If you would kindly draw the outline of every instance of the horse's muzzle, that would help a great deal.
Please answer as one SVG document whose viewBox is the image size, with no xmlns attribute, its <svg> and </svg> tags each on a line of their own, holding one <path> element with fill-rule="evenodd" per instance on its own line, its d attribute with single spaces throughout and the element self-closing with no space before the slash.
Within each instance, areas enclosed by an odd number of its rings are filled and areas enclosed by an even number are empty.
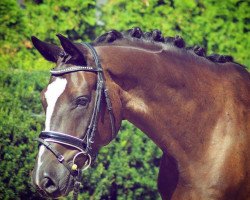
<svg viewBox="0 0 250 200">
<path fill-rule="evenodd" d="M 73 179 L 69 172 L 62 164 L 58 163 L 56 164 L 52 162 L 53 163 L 47 164 L 49 165 L 42 166 L 38 169 L 35 167 L 32 174 L 32 183 L 39 193 L 43 196 L 47 196 L 53 198 L 57 198 L 61 196 L 66 196 L 73 188 Z"/>
<path fill-rule="evenodd" d="M 48 194 L 52 194 L 54 197 L 56 193 L 59 193 L 59 187 L 58 182 L 54 181 L 52 178 L 48 177 L 44 177 L 41 182 L 41 186 L 40 186 L 42 190 L 43 190 Z"/>
</svg>

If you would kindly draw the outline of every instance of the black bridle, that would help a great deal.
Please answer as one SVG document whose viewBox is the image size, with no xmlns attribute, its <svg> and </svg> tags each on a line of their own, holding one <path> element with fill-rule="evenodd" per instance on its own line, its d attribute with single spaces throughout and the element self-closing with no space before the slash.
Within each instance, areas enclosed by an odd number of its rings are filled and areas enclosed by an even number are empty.
<svg viewBox="0 0 250 200">
<path fill-rule="evenodd" d="M 74 186 L 74 199 L 76 199 L 79 191 L 80 181 L 81 175 L 81 171 L 86 170 L 90 165 L 92 161 L 96 156 L 96 153 L 92 151 L 91 143 L 95 143 L 93 139 L 97 128 L 98 117 L 98 113 L 100 112 L 102 97 L 104 96 L 107 107 L 109 114 L 111 124 L 112 132 L 112 140 L 115 136 L 115 120 L 114 115 L 112 109 L 112 105 L 109 97 L 108 90 L 106 86 L 103 71 L 98 55 L 93 46 L 87 43 L 82 44 L 90 50 L 96 65 L 95 67 L 89 66 L 75 66 L 66 68 L 54 69 L 50 71 L 53 76 L 59 76 L 67 73 L 71 73 L 79 71 L 84 71 L 93 72 L 97 74 L 97 84 L 96 93 L 93 112 L 87 130 L 83 139 L 72 136 L 68 134 L 59 132 L 51 131 L 42 131 L 39 136 L 36 140 L 42 145 L 43 145 L 54 154 L 58 161 L 64 165 L 68 169 L 70 173 L 74 178 L 75 181 Z M 63 155 L 54 148 L 49 142 L 57 143 L 75 148 L 79 151 L 74 157 L 72 162 L 66 162 Z M 81 154 L 86 155 L 87 159 L 82 169 L 78 169 L 77 165 L 74 162 L 76 157 Z"/>
</svg>

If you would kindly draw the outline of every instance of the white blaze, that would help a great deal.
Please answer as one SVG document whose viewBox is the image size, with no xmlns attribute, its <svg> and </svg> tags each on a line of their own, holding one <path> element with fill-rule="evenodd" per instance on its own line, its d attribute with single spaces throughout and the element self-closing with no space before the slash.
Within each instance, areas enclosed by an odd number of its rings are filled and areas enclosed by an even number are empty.
<svg viewBox="0 0 250 200">
<path fill-rule="evenodd" d="M 52 116 L 54 111 L 55 105 L 57 101 L 60 96 L 64 91 L 66 87 L 67 81 L 66 79 L 58 78 L 56 78 L 56 80 L 50 84 L 48 85 L 47 90 L 45 94 L 45 96 L 47 103 L 46 116 L 45 127 L 45 131 L 49 131 L 50 129 L 50 125 Z"/>
<path fill-rule="evenodd" d="M 45 148 L 44 144 L 43 146 L 42 144 L 39 148 L 38 158 L 37 163 L 37 167 L 36 171 L 37 169 L 36 174 L 36 183 L 38 186 L 39 180 L 39 169 L 42 163 L 41 161 L 41 157 L 44 152 Z"/>
<path fill-rule="evenodd" d="M 50 129 L 51 120 L 54 110 L 56 103 L 58 99 L 64 91 L 66 87 L 67 81 L 66 79 L 62 78 L 56 78 L 55 81 L 54 81 L 48 85 L 47 90 L 45 93 L 45 97 L 47 102 L 46 116 L 45 127 L 45 131 L 49 131 Z M 37 186 L 39 182 L 39 168 L 41 167 L 42 163 L 41 158 L 45 150 L 45 148 L 42 144 L 39 149 L 37 164 L 36 179 Z"/>
</svg>

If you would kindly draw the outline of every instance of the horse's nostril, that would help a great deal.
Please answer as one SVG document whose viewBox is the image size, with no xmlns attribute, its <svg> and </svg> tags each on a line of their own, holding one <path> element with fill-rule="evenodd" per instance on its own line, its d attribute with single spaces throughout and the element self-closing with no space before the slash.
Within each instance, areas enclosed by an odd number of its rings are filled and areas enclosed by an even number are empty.
<svg viewBox="0 0 250 200">
<path fill-rule="evenodd" d="M 54 182 L 56 181 L 54 181 L 50 178 L 49 177 L 45 177 L 42 181 L 43 181 L 43 184 L 42 184 L 45 191 L 50 194 L 55 193 L 58 189 L 58 185 Z"/>
</svg>

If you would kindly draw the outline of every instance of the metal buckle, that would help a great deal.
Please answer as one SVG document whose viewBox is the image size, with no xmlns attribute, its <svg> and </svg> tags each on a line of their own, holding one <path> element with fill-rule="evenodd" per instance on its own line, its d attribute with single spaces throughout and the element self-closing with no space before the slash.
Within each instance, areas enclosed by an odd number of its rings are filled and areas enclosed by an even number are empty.
<svg viewBox="0 0 250 200">
<path fill-rule="evenodd" d="M 72 163 L 75 164 L 75 160 L 77 157 L 78 156 L 82 154 L 87 156 L 87 158 L 84 164 L 85 165 L 83 165 L 81 170 L 83 171 L 89 168 L 92 162 L 92 158 L 89 153 L 84 152 L 82 151 L 83 152 L 78 152 L 73 158 Z"/>
<path fill-rule="evenodd" d="M 57 159 L 58 159 L 59 162 L 63 162 L 64 158 L 62 155 L 59 155 Z"/>
</svg>

